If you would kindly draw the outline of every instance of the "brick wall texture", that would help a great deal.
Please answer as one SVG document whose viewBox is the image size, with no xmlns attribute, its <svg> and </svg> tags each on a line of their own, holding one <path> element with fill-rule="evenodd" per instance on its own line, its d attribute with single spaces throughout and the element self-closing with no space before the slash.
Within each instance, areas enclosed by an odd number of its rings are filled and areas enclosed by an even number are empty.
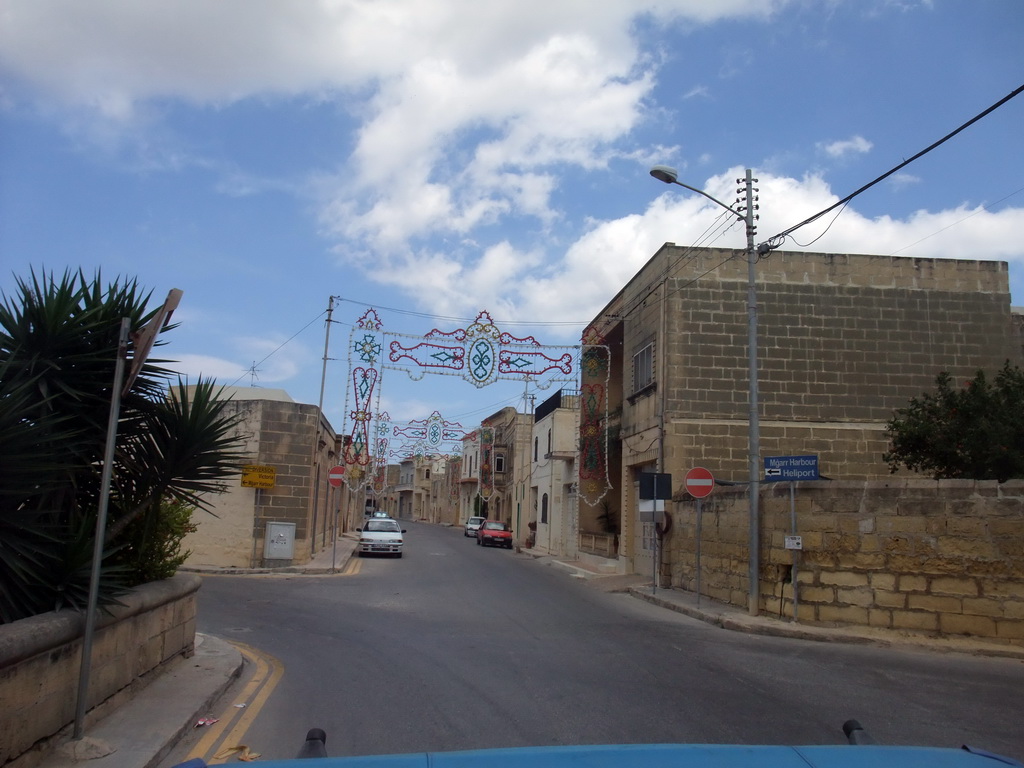
<svg viewBox="0 0 1024 768">
<path fill-rule="evenodd" d="M 1010 312 L 1007 264 L 945 259 L 917 259 L 858 255 L 774 252 L 757 264 L 760 430 L 762 456 L 817 453 L 824 475 L 846 479 L 878 477 L 889 473 L 880 456 L 887 448 L 883 427 L 894 411 L 933 386 L 936 375 L 945 369 L 957 380 L 971 378 L 981 368 L 991 375 L 1007 361 L 1023 363 L 1021 328 Z M 665 386 L 666 449 L 681 457 L 715 460 L 717 473 L 744 478 L 747 472 L 748 358 L 747 268 L 742 253 L 710 249 L 690 251 L 667 245 L 651 263 L 664 259 L 669 265 L 664 342 L 665 368 L 657 386 Z M 652 309 L 634 311 L 639 328 L 627 332 L 627 344 L 656 328 Z"/>
<path fill-rule="evenodd" d="M 33 745 L 58 733 L 75 721 L 84 618 L 81 613 L 71 610 L 39 615 L 0 626 L 0 765 L 30 766 L 37 763 Z M 111 615 L 101 615 L 94 634 L 85 727 L 107 714 L 105 707 L 120 704 L 119 697 L 147 680 L 158 667 L 181 653 L 190 657 L 194 648 L 197 594 L 201 581 L 196 575 L 180 574 L 166 580 L 142 585 L 120 599 L 125 605 L 110 607 Z"/>
<path fill-rule="evenodd" d="M 1007 644 L 1024 645 L 1024 482 L 905 480 L 796 483 L 792 507 L 789 482 L 762 485 L 760 608 L 769 615 L 793 618 L 793 573 L 795 566 L 799 622 L 857 625 L 938 636 L 973 636 Z M 748 504 L 744 489 L 718 488 L 702 503 L 700 560 L 701 594 L 739 606 L 747 606 Z M 696 503 L 684 493 L 673 504 L 673 527 L 667 537 L 661 574 L 675 587 L 697 590 Z M 801 535 L 803 548 L 799 554 L 785 548 L 786 535 Z"/>
</svg>

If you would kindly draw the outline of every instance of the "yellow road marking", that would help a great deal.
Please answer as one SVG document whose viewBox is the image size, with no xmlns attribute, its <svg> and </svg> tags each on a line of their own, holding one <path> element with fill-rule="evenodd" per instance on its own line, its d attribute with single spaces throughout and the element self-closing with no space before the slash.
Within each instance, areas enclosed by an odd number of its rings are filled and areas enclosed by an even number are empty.
<svg viewBox="0 0 1024 768">
<path fill-rule="evenodd" d="M 255 663 L 256 669 L 252 677 L 229 708 L 202 738 L 186 759 L 201 758 L 212 765 L 213 756 L 221 751 L 225 746 L 236 746 L 244 736 L 280 680 L 283 675 L 284 668 L 281 662 L 275 658 L 241 643 L 230 641 L 250 662 Z M 224 735 L 230 726 L 231 731 Z"/>
<path fill-rule="evenodd" d="M 358 557 L 352 557 L 341 572 L 342 575 L 354 575 L 359 573 L 361 569 L 362 559 Z"/>
</svg>

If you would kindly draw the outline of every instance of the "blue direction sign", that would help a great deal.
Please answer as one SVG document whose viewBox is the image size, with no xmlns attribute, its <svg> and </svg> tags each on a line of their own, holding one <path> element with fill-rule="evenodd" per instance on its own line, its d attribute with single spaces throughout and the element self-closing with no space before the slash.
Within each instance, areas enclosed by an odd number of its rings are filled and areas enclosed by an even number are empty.
<svg viewBox="0 0 1024 768">
<path fill-rule="evenodd" d="M 819 480 L 818 455 L 806 455 L 804 456 L 790 456 L 764 457 L 764 473 L 766 482 L 783 481 Z"/>
</svg>

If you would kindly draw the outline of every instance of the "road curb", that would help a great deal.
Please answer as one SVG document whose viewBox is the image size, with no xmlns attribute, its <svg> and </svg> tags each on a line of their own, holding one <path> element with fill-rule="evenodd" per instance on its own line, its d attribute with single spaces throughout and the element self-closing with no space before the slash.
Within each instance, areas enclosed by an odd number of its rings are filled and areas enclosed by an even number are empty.
<svg viewBox="0 0 1024 768">
<path fill-rule="evenodd" d="M 960 653 L 970 655 L 1024 660 L 1024 648 L 997 645 L 969 639 L 932 637 L 904 634 L 890 636 L 849 627 L 823 627 L 780 621 L 767 616 L 752 617 L 744 614 L 705 609 L 683 603 L 680 596 L 670 600 L 651 593 L 650 588 L 629 587 L 629 594 L 662 608 L 677 612 L 729 631 L 819 642 L 839 643 L 946 653 Z"/>
</svg>

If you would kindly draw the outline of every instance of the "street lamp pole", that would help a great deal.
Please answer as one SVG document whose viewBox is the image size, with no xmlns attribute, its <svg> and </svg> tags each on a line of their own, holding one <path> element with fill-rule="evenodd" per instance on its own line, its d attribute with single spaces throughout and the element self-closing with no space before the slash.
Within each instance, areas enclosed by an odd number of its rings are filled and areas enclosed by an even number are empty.
<svg viewBox="0 0 1024 768">
<path fill-rule="evenodd" d="M 755 267 L 758 257 L 758 251 L 754 244 L 755 222 L 752 171 L 746 168 L 744 183 L 745 187 L 745 208 L 742 212 L 718 200 L 706 192 L 678 181 L 678 174 L 675 169 L 659 165 L 651 168 L 649 175 L 665 183 L 675 184 L 705 197 L 745 222 L 746 230 L 748 337 L 748 374 L 749 390 L 748 441 L 749 559 L 748 582 L 748 613 L 755 617 L 759 612 L 759 541 L 760 521 L 759 502 L 760 480 L 760 440 L 758 390 L 758 329 L 756 279 Z"/>
</svg>

